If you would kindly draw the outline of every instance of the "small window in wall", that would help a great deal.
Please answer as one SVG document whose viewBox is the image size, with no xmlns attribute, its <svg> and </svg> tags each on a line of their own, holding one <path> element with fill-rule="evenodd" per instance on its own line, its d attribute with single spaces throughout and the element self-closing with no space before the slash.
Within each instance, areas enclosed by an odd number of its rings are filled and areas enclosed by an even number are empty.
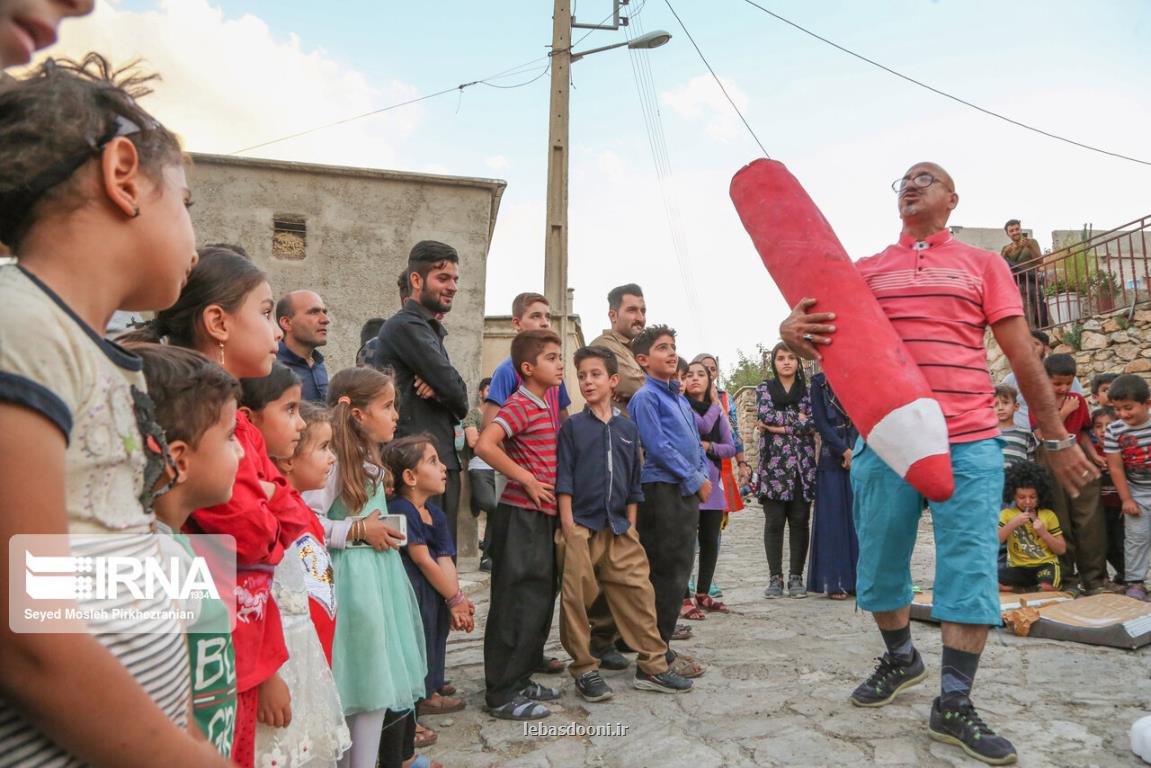
<svg viewBox="0 0 1151 768">
<path fill-rule="evenodd" d="M 273 219 L 273 235 L 272 254 L 274 258 L 289 260 L 304 260 L 306 253 L 306 221 L 304 215 L 290 214 L 274 214 Z"/>
</svg>

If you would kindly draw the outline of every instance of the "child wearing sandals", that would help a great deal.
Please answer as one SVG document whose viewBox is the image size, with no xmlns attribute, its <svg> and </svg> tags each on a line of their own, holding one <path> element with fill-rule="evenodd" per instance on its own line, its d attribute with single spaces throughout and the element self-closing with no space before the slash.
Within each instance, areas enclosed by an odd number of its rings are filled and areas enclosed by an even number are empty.
<svg viewBox="0 0 1151 768">
<path fill-rule="evenodd" d="M 267 452 L 289 483 L 291 495 L 309 523 L 276 567 L 271 590 L 280 609 L 283 632 L 289 656 L 279 672 L 292 695 L 289 718 L 258 725 L 256 735 L 256 762 L 289 768 L 305 765 L 333 765 L 351 744 L 330 666 L 330 648 L 335 625 L 335 598 L 331 562 L 323 542 L 323 528 L 299 496 L 299 492 L 323 488 L 335 459 L 329 448 L 331 428 L 323 408 L 301 401 L 301 383 L 293 371 L 277 361 L 267 377 L 242 380 L 241 410 L 263 435 Z M 311 421 L 303 417 L 303 407 L 307 406 Z"/>
<path fill-rule="evenodd" d="M 722 460 L 735 457 L 736 451 L 727 415 L 716 398 L 710 371 L 701 361 L 689 364 L 685 380 L 685 394 L 694 413 L 701 446 L 708 459 L 707 471 L 711 486 L 710 496 L 700 502 L 698 531 L 699 551 L 699 576 L 695 586 L 694 602 L 691 592 L 685 593 L 681 617 L 693 620 L 703 620 L 710 612 L 729 613 L 726 605 L 710 595 L 713 577 L 718 559 L 721 529 L 727 504 L 727 497 L 721 475 Z"/>
<path fill-rule="evenodd" d="M 52 62 L 0 85 L 0 236 L 18 261 L 0 268 L 0 486 L 4 491 L 4 514 L 0 516 L 0 542 L 20 534 L 58 534 L 60 556 L 159 555 L 162 538 L 152 531 L 154 484 L 166 465 L 155 434 L 140 358 L 101 337 L 116 309 L 156 310 L 172 304 L 196 258 L 192 225 L 186 210 L 190 196 L 178 140 L 137 104 L 150 78 L 133 69 L 118 70 L 93 53 L 82 62 Z M 156 621 L 148 635 L 125 632 L 123 622 L 94 617 L 71 633 L 0 632 L 0 764 L 144 766 L 164 754 L 167 767 L 226 765 L 213 746 L 188 732 L 191 692 L 186 643 L 175 617 Z M 160 598 L 122 601 L 117 607 L 172 613 L 173 601 Z M 0 8 L 0 37 L 14 28 L 6 8 Z M 109 607 L 81 600 L 78 607 Z"/>
<path fill-rule="evenodd" d="M 396 496 L 388 503 L 391 513 L 406 515 L 408 538 L 400 554 L 419 603 L 428 658 L 428 672 L 425 681 L 425 697 L 419 709 L 421 714 L 446 714 L 464 709 L 465 701 L 439 694 L 444 685 L 446 647 L 449 630 L 473 631 L 475 606 L 461 592 L 453 556 L 456 552 L 448 528 L 448 519 L 441 509 L 427 500 L 443 493 L 446 482 L 446 467 L 440 462 L 434 441 L 428 435 L 415 435 L 400 439 L 388 445 L 384 452 L 384 464 L 390 471 L 396 486 Z"/>
<path fill-rule="evenodd" d="M 375 768 L 399 768 L 414 756 L 415 703 L 424 696 L 427 661 L 419 607 L 398 551 L 402 539 L 399 533 L 382 524 L 379 518 L 388 512 L 379 445 L 393 440 L 398 419 L 393 377 L 369 367 L 343 369 L 330 380 L 328 398 L 332 413 L 332 445 L 338 461 L 324 488 L 303 494 L 311 509 L 333 521 L 328 530 L 339 611 L 333 646 L 333 670 L 353 744 L 338 763 L 343 768 Z M 427 766 L 427 759 L 420 757 L 412 764 Z"/>
</svg>

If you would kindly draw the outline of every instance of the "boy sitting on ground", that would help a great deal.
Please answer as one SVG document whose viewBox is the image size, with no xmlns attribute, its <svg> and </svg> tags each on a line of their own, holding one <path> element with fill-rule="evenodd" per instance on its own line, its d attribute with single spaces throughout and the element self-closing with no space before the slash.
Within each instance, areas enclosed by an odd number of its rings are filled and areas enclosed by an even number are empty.
<svg viewBox="0 0 1151 768">
<path fill-rule="evenodd" d="M 1043 470 L 1035 462 L 1018 462 L 1007 469 L 1004 486 L 1004 502 L 1007 506 L 1000 514 L 998 537 L 1001 544 L 1006 544 L 1007 561 L 998 568 L 1001 591 L 1023 590 L 1028 591 L 1037 587 L 1043 591 L 1057 591 L 1062 582 L 1058 556 L 1065 551 L 1066 545 L 1057 517 L 1051 509 L 1050 488 Z"/>
</svg>

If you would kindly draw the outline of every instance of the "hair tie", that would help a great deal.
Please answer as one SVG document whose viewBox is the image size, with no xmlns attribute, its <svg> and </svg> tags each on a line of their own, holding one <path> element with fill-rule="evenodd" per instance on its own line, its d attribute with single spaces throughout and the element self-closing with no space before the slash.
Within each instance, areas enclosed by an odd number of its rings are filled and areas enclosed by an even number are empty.
<svg viewBox="0 0 1151 768">
<path fill-rule="evenodd" d="M 351 400 L 349 396 L 342 396 L 337 399 L 337 404 L 344 404 L 351 405 Z"/>
</svg>

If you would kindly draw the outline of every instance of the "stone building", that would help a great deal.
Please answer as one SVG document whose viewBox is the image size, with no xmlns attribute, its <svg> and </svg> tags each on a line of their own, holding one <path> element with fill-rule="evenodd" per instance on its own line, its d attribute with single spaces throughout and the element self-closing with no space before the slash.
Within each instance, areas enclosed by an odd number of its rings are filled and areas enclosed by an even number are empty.
<svg viewBox="0 0 1151 768">
<path fill-rule="evenodd" d="M 399 308 L 397 280 L 413 243 L 429 238 L 455 246 L 460 256 L 460 286 L 445 324 L 450 332 L 445 342 L 452 360 L 473 393 L 482 374 L 486 262 L 506 181 L 196 154 L 190 176 L 196 202 L 192 215 L 199 243 L 239 243 L 268 274 L 275 296 L 300 288 L 314 289 L 323 297 L 333 316 L 328 345 L 322 349 L 330 374 L 354 364 L 362 322 L 373 316 L 389 317 Z M 460 556 L 471 556 L 477 552 L 476 520 L 469 514 L 461 514 L 458 538 Z M 468 489 L 465 481 L 461 507 L 468 507 Z"/>
<path fill-rule="evenodd" d="M 196 203 L 191 211 L 199 243 L 237 242 L 268 272 L 275 296 L 301 287 L 315 290 L 324 298 L 334 317 L 324 354 L 331 374 L 354 363 L 362 322 L 373 316 L 389 317 L 400 307 L 396 281 L 413 243 L 430 238 L 452 244 L 460 254 L 460 289 L 445 323 L 450 332 L 446 342 L 452 361 L 472 389 L 480 377 L 485 295 L 486 261 L 506 181 L 457 177 L 197 154 L 193 156 L 191 182 Z"/>
</svg>

